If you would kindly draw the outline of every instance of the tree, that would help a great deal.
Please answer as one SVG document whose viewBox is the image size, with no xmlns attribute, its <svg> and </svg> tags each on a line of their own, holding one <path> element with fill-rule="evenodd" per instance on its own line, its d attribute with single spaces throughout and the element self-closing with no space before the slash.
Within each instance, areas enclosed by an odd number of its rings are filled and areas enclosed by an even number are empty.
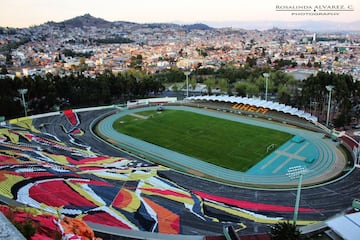
<svg viewBox="0 0 360 240">
<path fill-rule="evenodd" d="M 179 91 L 179 89 L 176 83 L 175 82 L 172 86 L 172 91 L 177 92 Z"/>
<path fill-rule="evenodd" d="M 156 79 L 157 79 L 163 83 L 172 83 L 184 81 L 185 77 L 184 72 L 183 70 L 176 67 L 170 67 L 172 68 L 162 70 L 158 72 L 157 72 L 152 76 Z"/>
<path fill-rule="evenodd" d="M 0 74 L 8 74 L 8 71 L 5 65 L 4 65 L 2 66 L 1 66 L 0 70 Z"/>
<path fill-rule="evenodd" d="M 197 82 L 195 78 L 190 78 L 189 76 L 189 84 L 192 88 L 193 91 L 196 87 L 197 83 Z"/>
<path fill-rule="evenodd" d="M 247 95 L 252 96 L 257 96 L 259 93 L 259 88 L 256 84 L 250 83 L 248 83 L 247 86 L 246 91 Z"/>
<path fill-rule="evenodd" d="M 283 72 L 284 71 L 277 70 L 277 71 L 270 73 L 269 82 L 269 90 L 272 90 L 276 92 L 278 91 L 279 87 L 285 84 L 287 84 L 291 81 L 294 81 L 294 77 L 288 74 Z"/>
<path fill-rule="evenodd" d="M 300 232 L 294 224 L 288 222 L 281 222 L 277 223 L 272 227 L 271 228 L 270 235 L 272 240 L 285 240 L 283 239 L 290 240 L 296 240 L 300 239 Z"/>
<path fill-rule="evenodd" d="M 143 64 L 143 58 L 141 54 L 136 55 L 138 56 L 132 56 L 131 58 L 130 67 L 133 68 L 137 69 L 141 69 Z"/>
<path fill-rule="evenodd" d="M 298 64 L 295 61 L 291 60 L 285 60 L 281 58 L 279 61 L 278 59 L 274 61 L 274 65 L 275 64 L 274 68 L 278 70 L 279 69 L 281 69 L 287 67 L 294 67 Z"/>
<path fill-rule="evenodd" d="M 316 68 L 320 68 L 321 66 L 321 62 L 314 62 L 313 67 Z"/>
<path fill-rule="evenodd" d="M 212 90 L 215 86 L 215 79 L 213 78 L 207 78 L 204 82 L 207 87 L 207 91 L 210 96 L 212 92 Z"/>
<path fill-rule="evenodd" d="M 267 64 L 272 64 L 271 58 L 269 57 L 267 57 Z"/>
<path fill-rule="evenodd" d="M 245 97 L 246 95 L 247 83 L 245 82 L 236 82 L 234 88 L 235 86 L 235 91 L 236 91 L 238 96 Z"/>
<path fill-rule="evenodd" d="M 219 80 L 218 79 L 218 84 L 221 91 L 222 92 L 227 92 L 228 90 L 228 83 L 227 79 L 223 79 L 223 78 Z"/>
<path fill-rule="evenodd" d="M 331 105 L 332 109 L 338 109 L 337 113 L 340 117 L 337 122 L 339 124 L 348 124 L 349 122 L 352 107 L 358 103 L 359 96 L 358 85 L 354 82 L 351 75 L 342 74 L 338 74 L 323 72 L 318 72 L 316 76 L 312 75 L 307 79 L 305 80 L 302 88 L 302 92 L 303 104 L 308 104 L 310 99 L 315 102 L 324 103 L 319 105 L 320 107 L 319 112 L 322 112 L 326 110 L 327 97 L 329 93 L 326 89 L 326 85 L 331 85 L 335 87 L 332 93 L 332 101 Z M 335 117 L 331 115 L 332 118 Z"/>
<path fill-rule="evenodd" d="M 278 98 L 280 103 L 286 104 L 290 104 L 291 97 L 287 85 L 283 85 L 279 87 L 278 91 L 277 95 L 278 93 Z"/>
<path fill-rule="evenodd" d="M 246 59 L 246 63 L 248 63 L 249 67 L 251 67 L 256 66 L 256 62 L 258 60 L 255 58 L 250 58 L 249 55 Z"/>
<path fill-rule="evenodd" d="M 63 52 L 64 56 L 67 57 L 75 57 L 76 54 L 73 50 L 69 49 L 64 49 Z"/>
<path fill-rule="evenodd" d="M 12 65 L 12 56 L 10 52 L 9 51 L 6 55 L 6 65 Z"/>
</svg>

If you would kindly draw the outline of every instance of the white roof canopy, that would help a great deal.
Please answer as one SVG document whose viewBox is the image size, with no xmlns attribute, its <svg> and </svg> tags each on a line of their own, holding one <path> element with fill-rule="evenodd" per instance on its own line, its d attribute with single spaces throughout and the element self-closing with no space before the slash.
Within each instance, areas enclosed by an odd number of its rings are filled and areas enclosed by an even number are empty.
<svg viewBox="0 0 360 240">
<path fill-rule="evenodd" d="M 360 236 L 360 212 L 356 212 L 358 213 L 349 214 L 337 217 L 326 221 L 327 225 L 342 238 L 348 240 L 358 240 Z"/>
<path fill-rule="evenodd" d="M 286 113 L 300 117 L 312 122 L 317 122 L 317 117 L 313 116 L 309 113 L 307 113 L 302 110 L 283 104 L 281 104 L 277 102 L 261 100 L 260 99 L 243 97 L 238 97 L 232 96 L 225 95 L 221 96 L 195 96 L 189 97 L 186 99 L 191 100 L 201 100 L 212 101 L 227 102 L 241 104 L 247 104 L 258 107 L 268 108 L 268 109 Z"/>
</svg>

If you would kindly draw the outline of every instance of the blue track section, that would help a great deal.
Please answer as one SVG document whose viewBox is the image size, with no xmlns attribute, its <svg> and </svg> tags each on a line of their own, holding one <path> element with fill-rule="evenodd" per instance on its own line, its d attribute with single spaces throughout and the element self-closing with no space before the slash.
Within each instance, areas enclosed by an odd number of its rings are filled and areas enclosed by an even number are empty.
<svg viewBox="0 0 360 240">
<path fill-rule="evenodd" d="M 249 174 L 270 175 L 275 174 L 273 175 L 279 174 L 283 175 L 287 174 L 287 170 L 291 167 L 298 166 L 302 166 L 306 168 L 311 164 L 317 159 L 319 158 L 319 153 L 317 148 L 309 141 L 304 139 L 300 142 L 294 141 L 295 138 L 298 138 L 298 136 L 294 136 L 294 138 L 288 141 L 284 144 L 271 153 L 265 158 L 245 173 Z"/>
<path fill-rule="evenodd" d="M 99 123 L 98 129 L 106 140 L 120 147 L 152 159 L 161 164 L 185 172 L 197 172 L 201 175 L 207 175 L 217 179 L 223 179 L 224 181 L 236 184 L 286 185 L 291 184 L 289 178 L 286 174 L 289 167 L 300 165 L 305 166 L 308 172 L 304 177 L 304 181 L 312 182 L 315 178 L 314 182 L 319 181 L 320 177 L 329 178 L 334 171 L 334 164 L 336 156 L 336 144 L 329 139 L 324 138 L 324 134 L 309 131 L 297 128 L 287 125 L 282 125 L 266 121 L 261 121 L 254 119 L 241 117 L 233 114 L 229 114 L 219 111 L 211 111 L 204 109 L 194 108 L 182 106 L 166 106 L 165 109 L 183 110 L 244 123 L 274 129 L 291 133 L 296 137 L 281 146 L 276 146 L 275 150 L 269 155 L 255 166 L 245 173 L 219 167 L 215 165 L 160 147 L 120 133 L 114 130 L 112 126 L 113 122 L 123 116 L 134 113 L 147 110 L 156 110 L 156 107 L 152 107 L 127 110 L 122 110 L 117 113 L 106 118 Z"/>
</svg>

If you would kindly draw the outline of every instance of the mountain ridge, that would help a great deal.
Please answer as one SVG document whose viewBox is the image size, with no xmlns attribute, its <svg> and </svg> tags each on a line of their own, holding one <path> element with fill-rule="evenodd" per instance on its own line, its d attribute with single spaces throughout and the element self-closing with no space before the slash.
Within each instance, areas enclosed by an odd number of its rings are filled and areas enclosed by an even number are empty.
<svg viewBox="0 0 360 240">
<path fill-rule="evenodd" d="M 58 22 L 51 21 L 41 24 L 53 24 L 59 26 L 70 28 L 76 28 L 93 27 L 104 28 L 116 26 L 124 24 L 128 24 L 153 27 L 154 26 L 168 26 L 181 27 L 187 30 L 206 30 L 220 28 L 228 28 L 252 30 L 266 30 L 274 28 L 287 29 L 291 30 L 298 29 L 309 31 L 322 32 L 339 32 L 360 31 L 360 20 L 345 23 L 341 22 L 319 20 L 319 21 L 310 20 L 308 21 L 206 21 L 195 23 L 186 23 L 179 21 L 155 23 L 139 23 L 127 21 L 108 21 L 102 18 L 95 17 L 87 13 L 86 14 L 62 21 Z"/>
</svg>

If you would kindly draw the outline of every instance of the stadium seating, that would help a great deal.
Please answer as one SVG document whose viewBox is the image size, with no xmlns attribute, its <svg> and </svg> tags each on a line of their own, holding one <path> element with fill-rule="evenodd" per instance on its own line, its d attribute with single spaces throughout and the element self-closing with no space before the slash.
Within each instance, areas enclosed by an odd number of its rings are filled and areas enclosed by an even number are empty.
<svg viewBox="0 0 360 240">
<path fill-rule="evenodd" d="M 248 104 L 252 106 L 266 108 L 277 111 L 282 112 L 302 118 L 312 122 L 317 122 L 317 118 L 309 113 L 307 113 L 302 110 L 289 106 L 275 102 L 271 101 L 267 101 L 259 99 L 254 98 L 240 97 L 224 95 L 222 96 L 215 96 L 211 95 L 213 96 L 196 96 L 188 97 L 187 100 L 195 100 L 193 101 L 199 100 L 226 102 L 237 104 Z"/>
</svg>

